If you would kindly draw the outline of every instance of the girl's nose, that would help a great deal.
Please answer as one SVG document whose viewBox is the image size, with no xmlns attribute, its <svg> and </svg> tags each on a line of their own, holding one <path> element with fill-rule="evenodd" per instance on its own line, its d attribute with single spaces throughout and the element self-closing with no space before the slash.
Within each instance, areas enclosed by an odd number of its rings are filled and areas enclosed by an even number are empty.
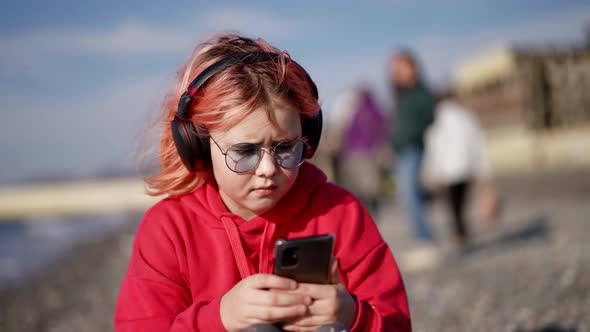
<svg viewBox="0 0 590 332">
<path fill-rule="evenodd" d="M 276 173 L 279 167 L 274 159 L 273 151 L 266 148 L 261 148 L 262 152 L 261 159 L 258 164 L 256 168 L 256 174 L 260 176 L 270 177 Z"/>
</svg>

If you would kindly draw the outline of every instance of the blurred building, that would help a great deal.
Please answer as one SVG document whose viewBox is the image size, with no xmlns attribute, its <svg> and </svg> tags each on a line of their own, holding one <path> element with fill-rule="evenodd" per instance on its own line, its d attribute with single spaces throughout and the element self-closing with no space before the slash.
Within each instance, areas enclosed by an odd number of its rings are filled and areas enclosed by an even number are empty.
<svg viewBox="0 0 590 332">
<path fill-rule="evenodd" d="M 579 164 L 590 165 L 590 138 L 588 130 L 590 126 L 590 48 L 537 48 L 507 47 L 492 50 L 465 60 L 459 64 L 453 74 L 454 84 L 463 102 L 479 115 L 482 124 L 491 140 L 492 149 L 498 166 L 502 167 L 510 164 L 508 168 L 531 169 L 542 167 L 564 166 L 570 164 Z"/>
<path fill-rule="evenodd" d="M 477 112 L 485 128 L 492 128 L 516 125 L 536 129 L 543 129 L 575 126 L 590 123 L 590 60 L 590 49 L 549 49 L 501 48 L 468 60 L 460 64 L 455 73 L 455 83 L 463 100 Z"/>
<path fill-rule="evenodd" d="M 477 112 L 485 128 L 492 128 L 510 126 L 520 126 L 537 129 L 576 126 L 590 122 L 590 53 L 590 49 L 549 49 L 501 48 L 467 60 L 459 65 L 454 75 L 455 83 L 463 100 Z"/>
</svg>

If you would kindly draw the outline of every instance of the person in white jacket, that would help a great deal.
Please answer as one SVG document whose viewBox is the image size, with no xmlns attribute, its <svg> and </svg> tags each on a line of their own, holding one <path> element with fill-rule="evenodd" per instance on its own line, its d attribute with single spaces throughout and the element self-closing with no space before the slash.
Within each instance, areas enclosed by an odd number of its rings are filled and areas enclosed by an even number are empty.
<svg viewBox="0 0 590 332">
<path fill-rule="evenodd" d="M 485 138 L 477 117 L 474 113 L 464 107 L 454 96 L 453 92 L 446 92 L 439 100 L 435 109 L 435 121 L 427 131 L 425 141 L 425 159 L 423 167 L 422 179 L 426 187 L 441 190 L 447 195 L 455 233 L 458 242 L 462 247 L 469 243 L 469 233 L 465 219 L 465 209 L 469 192 L 474 190 L 476 185 L 478 193 L 485 187 L 485 191 L 493 190 L 489 160 L 486 148 Z"/>
</svg>

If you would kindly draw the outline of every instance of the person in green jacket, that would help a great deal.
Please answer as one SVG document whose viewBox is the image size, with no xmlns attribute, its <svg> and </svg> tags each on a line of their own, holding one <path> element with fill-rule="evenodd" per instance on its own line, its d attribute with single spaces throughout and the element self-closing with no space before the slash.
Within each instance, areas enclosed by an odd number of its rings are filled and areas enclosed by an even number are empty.
<svg viewBox="0 0 590 332">
<path fill-rule="evenodd" d="M 434 120 L 433 112 L 435 104 L 435 97 L 427 87 L 421 78 L 419 67 L 416 58 L 408 51 L 400 51 L 392 56 L 390 72 L 395 98 L 395 113 L 393 127 L 392 143 L 397 159 L 395 167 L 396 179 L 396 184 L 400 201 L 413 225 L 416 238 L 425 244 L 434 242 L 434 236 L 428 225 L 425 201 L 420 179 L 424 147 L 424 135 L 427 128 Z"/>
</svg>

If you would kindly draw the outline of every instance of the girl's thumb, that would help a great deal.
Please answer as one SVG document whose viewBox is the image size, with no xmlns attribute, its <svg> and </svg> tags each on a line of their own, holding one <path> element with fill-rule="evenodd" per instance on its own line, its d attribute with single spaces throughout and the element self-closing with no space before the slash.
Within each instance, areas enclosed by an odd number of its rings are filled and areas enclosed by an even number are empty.
<svg viewBox="0 0 590 332">
<path fill-rule="evenodd" d="M 333 284 L 337 284 L 341 283 L 338 272 L 338 259 L 335 257 L 332 258 L 330 273 L 330 282 Z"/>
</svg>

